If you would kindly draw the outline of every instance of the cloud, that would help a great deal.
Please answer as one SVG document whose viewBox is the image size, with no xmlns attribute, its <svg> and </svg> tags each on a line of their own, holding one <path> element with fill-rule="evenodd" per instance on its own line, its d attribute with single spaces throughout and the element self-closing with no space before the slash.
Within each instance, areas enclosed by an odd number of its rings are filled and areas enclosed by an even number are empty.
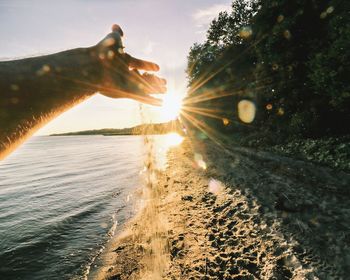
<svg viewBox="0 0 350 280">
<path fill-rule="evenodd" d="M 196 26 L 200 28 L 207 27 L 214 18 L 217 17 L 220 12 L 224 11 L 228 11 L 232 8 L 230 4 L 225 5 L 223 4 L 215 4 L 206 8 L 197 10 L 192 16 L 196 24 Z"/>
</svg>

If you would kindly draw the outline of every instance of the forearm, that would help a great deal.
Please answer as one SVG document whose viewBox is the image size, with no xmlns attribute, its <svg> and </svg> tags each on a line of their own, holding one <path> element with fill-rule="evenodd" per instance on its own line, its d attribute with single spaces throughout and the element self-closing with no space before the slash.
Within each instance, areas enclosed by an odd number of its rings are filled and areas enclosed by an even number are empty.
<svg viewBox="0 0 350 280">
<path fill-rule="evenodd" d="M 5 156 L 25 139 L 50 120 L 64 111 L 70 108 L 74 105 L 93 95 L 98 88 L 98 82 L 102 73 L 98 60 L 97 55 L 93 48 L 87 48 L 85 49 L 75 49 L 51 55 L 6 62 L 0 62 L 0 159 Z"/>
</svg>

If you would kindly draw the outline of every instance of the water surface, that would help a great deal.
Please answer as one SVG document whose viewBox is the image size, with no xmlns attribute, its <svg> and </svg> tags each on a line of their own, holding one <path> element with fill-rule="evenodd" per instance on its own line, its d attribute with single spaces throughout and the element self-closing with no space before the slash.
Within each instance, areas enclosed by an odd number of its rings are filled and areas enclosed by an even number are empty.
<svg viewBox="0 0 350 280">
<path fill-rule="evenodd" d="M 117 224 L 117 229 L 134 213 L 130 197 L 142 183 L 138 174 L 143 166 L 143 137 L 135 136 L 121 136 L 115 137 L 89 136 L 51 137 L 34 137 L 9 157 L 0 163 L 0 279 L 83 279 L 88 266 L 107 240 Z"/>
</svg>

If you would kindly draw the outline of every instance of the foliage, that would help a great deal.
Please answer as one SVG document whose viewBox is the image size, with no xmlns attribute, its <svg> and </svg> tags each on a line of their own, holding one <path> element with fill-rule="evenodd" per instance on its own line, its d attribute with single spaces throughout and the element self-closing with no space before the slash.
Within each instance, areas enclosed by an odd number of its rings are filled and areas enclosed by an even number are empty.
<svg viewBox="0 0 350 280">
<path fill-rule="evenodd" d="M 231 12 L 221 12 L 211 24 L 204 43 L 194 45 L 189 52 L 187 72 L 189 79 L 190 93 L 188 99 L 189 104 L 198 97 L 192 106 L 203 109 L 219 112 L 214 121 L 207 116 L 202 118 L 205 122 L 225 130 L 236 130 L 240 127 L 236 109 L 238 101 L 245 99 L 253 101 L 258 109 L 254 123 L 244 126 L 281 133 L 312 137 L 328 134 L 341 134 L 348 133 L 350 128 L 344 124 L 350 121 L 350 92 L 347 73 L 349 73 L 350 39 L 349 3 L 340 0 L 328 1 L 297 0 L 293 1 L 281 0 L 253 1 L 233 0 Z M 217 94 L 209 100 L 201 100 L 200 96 L 206 96 L 209 91 Z M 221 119 L 230 119 L 230 125 L 222 124 Z"/>
</svg>

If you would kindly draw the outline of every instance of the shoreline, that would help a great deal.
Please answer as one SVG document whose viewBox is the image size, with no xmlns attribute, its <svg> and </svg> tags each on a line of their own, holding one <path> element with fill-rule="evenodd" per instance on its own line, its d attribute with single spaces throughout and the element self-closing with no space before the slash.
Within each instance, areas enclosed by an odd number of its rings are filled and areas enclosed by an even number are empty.
<svg viewBox="0 0 350 280">
<path fill-rule="evenodd" d="M 97 273 L 89 275 L 89 279 L 263 279 L 267 278 L 286 279 L 302 279 L 329 278 L 344 279 L 350 271 L 350 250 L 346 240 L 350 229 L 347 184 L 350 180 L 349 174 L 335 171 L 307 163 L 272 155 L 265 157 L 263 153 L 252 152 L 248 149 L 238 148 L 226 150 L 208 143 L 199 146 L 207 166 L 206 170 L 195 167 L 194 154 L 190 148 L 190 144 L 187 139 L 181 146 L 172 149 L 168 155 L 168 167 L 163 173 L 157 173 L 157 181 L 146 195 L 148 203 L 124 228 L 121 234 L 116 236 L 102 255 L 103 264 Z"/>
</svg>

